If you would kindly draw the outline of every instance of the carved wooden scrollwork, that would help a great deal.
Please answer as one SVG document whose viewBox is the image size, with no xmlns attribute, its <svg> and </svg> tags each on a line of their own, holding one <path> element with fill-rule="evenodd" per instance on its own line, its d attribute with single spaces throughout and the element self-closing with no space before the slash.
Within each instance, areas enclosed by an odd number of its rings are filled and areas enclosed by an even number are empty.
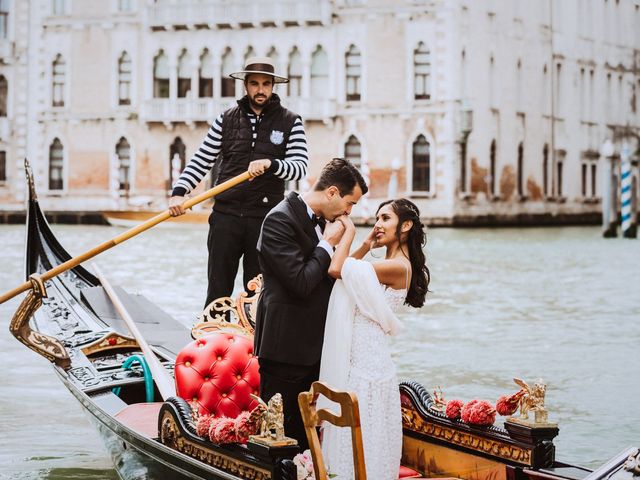
<svg viewBox="0 0 640 480">
<path fill-rule="evenodd" d="M 195 325 L 192 328 L 192 337 L 197 338 L 208 333 L 216 331 L 231 331 L 234 333 L 253 335 L 255 328 L 255 319 L 258 299 L 262 290 L 262 275 L 258 275 L 248 283 L 247 288 L 252 293 L 251 297 L 247 292 L 240 293 L 236 299 L 229 297 L 222 297 L 215 300 L 209 304 L 198 318 Z"/>
<path fill-rule="evenodd" d="M 47 297 L 45 286 L 40 276 L 36 274 L 33 274 L 29 277 L 32 287 L 29 292 L 18 308 L 12 319 L 10 326 L 10 332 L 22 343 L 32 350 L 46 358 L 62 368 L 67 369 L 70 367 L 70 358 L 66 349 L 62 343 L 57 339 L 39 332 L 32 330 L 29 324 L 30 319 L 34 313 L 42 304 L 42 299 Z"/>
</svg>

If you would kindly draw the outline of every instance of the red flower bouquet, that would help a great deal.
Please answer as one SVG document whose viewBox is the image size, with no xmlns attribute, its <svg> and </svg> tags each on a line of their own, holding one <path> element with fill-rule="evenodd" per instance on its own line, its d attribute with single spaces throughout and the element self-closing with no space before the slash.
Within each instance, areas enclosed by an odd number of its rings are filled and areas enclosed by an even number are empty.
<svg viewBox="0 0 640 480">
<path fill-rule="evenodd" d="M 208 438 L 209 436 L 210 423 L 214 417 L 207 415 L 203 415 L 198 417 L 196 425 L 196 430 L 197 434 L 201 437 Z"/>
<path fill-rule="evenodd" d="M 447 402 L 446 406 L 445 415 L 450 419 L 456 419 L 460 418 L 461 414 L 461 410 L 464 404 L 463 400 L 455 399 Z"/>
<path fill-rule="evenodd" d="M 461 412 L 461 418 L 463 422 L 475 425 L 487 426 L 492 425 L 495 421 L 496 415 L 496 411 L 492 405 L 487 401 L 474 399 L 463 406 Z"/>
<path fill-rule="evenodd" d="M 224 417 L 220 417 L 211 421 L 209 432 L 209 437 L 212 442 L 220 444 L 233 443 L 237 441 L 235 430 L 235 419 Z"/>
<path fill-rule="evenodd" d="M 520 390 L 520 391 L 514 394 L 510 395 L 504 395 L 499 398 L 496 404 L 496 409 L 497 413 L 503 416 L 513 415 L 518 408 L 520 399 L 524 393 L 524 390 Z"/>
</svg>

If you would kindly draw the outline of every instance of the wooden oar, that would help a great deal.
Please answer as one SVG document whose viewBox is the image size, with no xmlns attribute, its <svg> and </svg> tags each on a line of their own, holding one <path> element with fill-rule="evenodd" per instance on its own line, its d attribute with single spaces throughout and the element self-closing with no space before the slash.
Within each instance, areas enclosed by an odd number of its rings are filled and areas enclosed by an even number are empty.
<svg viewBox="0 0 640 480">
<path fill-rule="evenodd" d="M 171 217 L 169 210 L 161 213 L 141 224 L 132 228 L 108 241 L 49 270 L 41 275 L 42 280 L 46 281 L 115 246 L 149 229 Z M 197 196 L 182 203 L 183 209 L 189 209 L 195 205 L 215 196 L 249 179 L 251 174 L 246 172 L 222 183 Z M 0 304 L 27 290 L 31 287 L 31 282 L 27 281 L 15 288 L 3 294 L 0 298 Z"/>
<path fill-rule="evenodd" d="M 176 395 L 174 381 L 149 346 L 138 329 L 133 320 L 110 284 L 106 279 L 97 265 L 94 262 L 93 269 L 102 286 L 118 312 L 124 321 L 141 348 L 154 380 L 163 400 Z"/>
</svg>

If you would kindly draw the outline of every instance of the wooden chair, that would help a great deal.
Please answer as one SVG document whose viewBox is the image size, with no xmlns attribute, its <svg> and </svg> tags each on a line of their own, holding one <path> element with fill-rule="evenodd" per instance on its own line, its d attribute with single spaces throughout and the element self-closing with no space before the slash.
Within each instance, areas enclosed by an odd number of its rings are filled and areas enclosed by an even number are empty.
<svg viewBox="0 0 640 480">
<path fill-rule="evenodd" d="M 354 466 L 355 480 L 366 480 L 366 475 L 360 418 L 357 397 L 352 393 L 335 391 L 324 383 L 317 381 L 311 385 L 310 391 L 299 393 L 298 401 L 313 461 L 315 476 L 316 480 L 328 480 L 328 476 L 322 453 L 319 439 L 316 427 L 320 426 L 323 420 L 340 427 L 349 427 L 351 431 Z M 339 404 L 341 415 L 337 416 L 328 409 L 316 409 L 317 399 L 320 394 Z"/>
</svg>

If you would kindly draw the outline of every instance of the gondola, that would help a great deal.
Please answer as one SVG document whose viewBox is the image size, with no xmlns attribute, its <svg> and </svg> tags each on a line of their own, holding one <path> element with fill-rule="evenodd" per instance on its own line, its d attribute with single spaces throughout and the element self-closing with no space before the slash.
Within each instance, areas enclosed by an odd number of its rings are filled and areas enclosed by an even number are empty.
<svg viewBox="0 0 640 480">
<path fill-rule="evenodd" d="M 81 405 L 101 436 L 122 479 L 255 479 L 296 480 L 296 468 L 292 460 L 298 452 L 297 446 L 267 446 L 257 443 L 219 445 L 197 435 L 190 404 L 182 398 L 173 397 L 164 402 L 149 402 L 142 369 L 123 370 L 122 363 L 141 352 L 119 316 L 111 306 L 97 278 L 81 265 L 43 283 L 30 275 L 41 273 L 72 258 L 55 237 L 39 205 L 31 171 L 26 167 L 29 194 L 27 217 L 26 278 L 32 278 L 33 288 L 19 308 L 11 324 L 11 331 L 20 341 L 52 362 L 53 371 Z M 507 422 L 504 428 L 496 426 L 478 427 L 447 418 L 437 404 L 437 398 L 416 382 L 404 382 L 399 385 L 401 397 L 404 435 L 403 464 L 426 477 L 454 477 L 477 480 L 640 478 L 640 450 L 631 448 L 594 471 L 557 460 L 553 440 L 560 430 L 551 424 L 540 427 Z M 147 341 L 166 368 L 172 371 L 181 348 L 193 341 L 192 332 L 144 297 L 117 289 Z M 249 307 L 245 313 L 251 319 Z M 153 393 L 159 399 L 157 387 Z"/>
</svg>

